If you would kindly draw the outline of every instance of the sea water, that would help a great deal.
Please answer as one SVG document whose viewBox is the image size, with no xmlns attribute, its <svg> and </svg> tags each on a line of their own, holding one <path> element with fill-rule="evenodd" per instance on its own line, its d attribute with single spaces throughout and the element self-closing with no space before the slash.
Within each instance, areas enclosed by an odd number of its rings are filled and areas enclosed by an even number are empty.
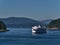
<svg viewBox="0 0 60 45">
<path fill-rule="evenodd" d="M 0 32 L 0 45 L 60 45 L 60 30 L 55 31 L 47 30 L 47 33 L 43 34 L 34 34 L 31 32 L 31 28 L 6 28 L 11 31 L 4 32 Z"/>
</svg>

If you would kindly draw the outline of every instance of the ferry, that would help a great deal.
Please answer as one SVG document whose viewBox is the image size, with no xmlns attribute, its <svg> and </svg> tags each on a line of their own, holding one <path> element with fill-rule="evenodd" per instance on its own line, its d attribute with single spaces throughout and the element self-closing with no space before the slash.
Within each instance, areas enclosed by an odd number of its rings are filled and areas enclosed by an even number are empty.
<svg viewBox="0 0 60 45">
<path fill-rule="evenodd" d="M 46 28 L 44 28 L 39 25 L 37 26 L 32 27 L 32 33 L 46 33 Z"/>
</svg>

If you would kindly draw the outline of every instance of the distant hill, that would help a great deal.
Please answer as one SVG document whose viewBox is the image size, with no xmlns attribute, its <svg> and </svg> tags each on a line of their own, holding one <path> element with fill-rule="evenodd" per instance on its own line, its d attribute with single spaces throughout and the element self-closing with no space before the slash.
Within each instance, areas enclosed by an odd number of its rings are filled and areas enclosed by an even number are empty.
<svg viewBox="0 0 60 45">
<path fill-rule="evenodd" d="M 31 19 L 22 17 L 10 17 L 8 18 L 0 18 L 0 21 L 3 21 L 6 25 L 8 27 L 32 27 L 32 26 L 41 24 L 41 22 L 36 20 Z"/>
<path fill-rule="evenodd" d="M 51 19 L 48 19 L 40 21 L 44 26 L 46 26 L 53 20 Z"/>
<path fill-rule="evenodd" d="M 53 29 L 60 29 L 60 17 L 59 19 L 54 20 L 46 27 Z"/>
</svg>

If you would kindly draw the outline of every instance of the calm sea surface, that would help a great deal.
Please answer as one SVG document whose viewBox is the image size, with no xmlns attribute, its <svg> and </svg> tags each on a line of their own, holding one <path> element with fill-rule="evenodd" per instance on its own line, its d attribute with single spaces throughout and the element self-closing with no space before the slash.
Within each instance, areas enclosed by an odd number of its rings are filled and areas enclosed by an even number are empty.
<svg viewBox="0 0 60 45">
<path fill-rule="evenodd" d="M 32 34 L 31 29 L 25 28 L 7 28 L 11 31 L 4 32 L 0 32 L 0 45 L 60 45 L 60 31 L 47 31 L 47 33 L 45 34 Z"/>
</svg>

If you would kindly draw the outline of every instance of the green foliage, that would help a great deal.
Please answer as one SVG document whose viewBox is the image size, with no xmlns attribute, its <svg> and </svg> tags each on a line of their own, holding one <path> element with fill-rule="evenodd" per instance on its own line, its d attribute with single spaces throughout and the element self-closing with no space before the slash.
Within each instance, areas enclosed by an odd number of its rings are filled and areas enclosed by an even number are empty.
<svg viewBox="0 0 60 45">
<path fill-rule="evenodd" d="M 60 18 L 55 20 L 54 20 L 46 27 L 53 28 L 51 27 L 56 27 L 60 29 Z"/>
<path fill-rule="evenodd" d="M 6 25 L 1 21 L 0 22 L 0 29 L 6 29 Z"/>
</svg>

